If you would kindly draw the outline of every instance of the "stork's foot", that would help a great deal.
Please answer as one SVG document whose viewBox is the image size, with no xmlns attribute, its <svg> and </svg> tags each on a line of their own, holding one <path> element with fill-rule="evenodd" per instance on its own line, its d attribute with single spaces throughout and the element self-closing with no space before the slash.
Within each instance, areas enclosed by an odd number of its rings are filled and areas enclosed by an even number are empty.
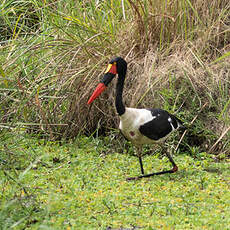
<svg viewBox="0 0 230 230">
<path fill-rule="evenodd" d="M 126 178 L 127 181 L 136 180 L 138 180 L 142 178 L 149 177 L 153 176 L 158 175 L 169 173 L 176 173 L 174 172 L 178 171 L 178 167 L 175 165 L 173 168 L 173 169 L 165 171 L 158 172 L 154 173 L 141 175 L 136 177 L 132 177 Z"/>
</svg>

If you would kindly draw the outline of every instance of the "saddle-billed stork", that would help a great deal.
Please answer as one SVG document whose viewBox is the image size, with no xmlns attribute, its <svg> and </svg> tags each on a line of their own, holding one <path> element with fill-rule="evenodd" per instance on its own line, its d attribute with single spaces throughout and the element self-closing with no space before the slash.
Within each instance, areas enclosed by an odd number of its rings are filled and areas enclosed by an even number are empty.
<svg viewBox="0 0 230 230">
<path fill-rule="evenodd" d="M 115 76 L 118 75 L 118 78 L 116 88 L 116 93 L 115 104 L 117 112 L 120 118 L 120 123 L 119 128 L 124 136 L 136 147 L 140 165 L 141 169 L 141 175 L 136 177 L 127 178 L 127 180 L 132 180 L 139 179 L 145 177 L 150 177 L 150 176 L 176 172 L 178 168 L 176 164 L 170 154 L 166 150 L 166 155 L 171 163 L 173 167 L 171 170 L 157 172 L 149 174 L 144 174 L 144 170 L 142 160 L 142 144 L 160 143 L 172 132 L 179 129 L 184 128 L 182 121 L 175 116 L 162 109 L 143 109 L 129 108 L 124 106 L 122 98 L 124 83 L 126 75 L 127 69 L 127 63 L 124 59 L 120 57 L 116 57 L 110 61 L 107 69 L 102 79 L 88 101 L 88 104 L 91 104 L 106 88 Z"/>
</svg>

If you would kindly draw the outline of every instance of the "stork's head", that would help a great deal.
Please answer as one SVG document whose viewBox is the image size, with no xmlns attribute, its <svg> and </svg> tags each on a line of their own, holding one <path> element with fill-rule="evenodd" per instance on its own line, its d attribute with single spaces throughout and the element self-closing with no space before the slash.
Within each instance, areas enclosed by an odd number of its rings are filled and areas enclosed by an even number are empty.
<svg viewBox="0 0 230 230">
<path fill-rule="evenodd" d="M 127 69 L 127 65 L 126 61 L 122 58 L 120 57 L 116 57 L 110 61 L 106 70 L 103 77 L 95 90 L 90 98 L 87 103 L 90 104 L 103 92 L 112 80 L 118 73 L 118 75 L 119 78 L 125 78 L 126 73 Z"/>
</svg>

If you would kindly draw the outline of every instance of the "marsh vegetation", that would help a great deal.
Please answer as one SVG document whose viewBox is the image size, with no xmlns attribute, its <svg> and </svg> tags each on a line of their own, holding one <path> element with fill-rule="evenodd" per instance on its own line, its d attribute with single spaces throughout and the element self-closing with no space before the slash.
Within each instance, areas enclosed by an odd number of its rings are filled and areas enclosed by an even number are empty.
<svg viewBox="0 0 230 230">
<path fill-rule="evenodd" d="M 155 0 L 83 1 L 63 0 L 58 1 L 52 0 L 39 1 L 27 0 L 1 0 L 0 5 L 0 173 L 0 229 L 117 229 L 121 228 L 166 229 L 219 229 L 229 227 L 229 205 L 230 107 L 230 3 L 226 0 L 193 0 L 169 1 Z M 114 107 L 114 84 L 90 108 L 86 103 L 112 56 L 122 56 L 128 63 L 128 72 L 124 94 L 126 105 L 139 108 L 146 107 L 160 107 L 178 116 L 190 127 L 175 154 L 180 170 L 177 174 L 162 176 L 130 183 L 124 180 L 127 175 L 138 173 L 138 163 L 133 155 L 133 148 L 122 139 L 117 131 L 118 121 Z M 157 149 L 146 147 L 145 163 L 147 170 L 161 169 L 168 165 Z M 168 149 L 178 145 L 179 138 L 175 137 L 168 140 Z"/>
</svg>

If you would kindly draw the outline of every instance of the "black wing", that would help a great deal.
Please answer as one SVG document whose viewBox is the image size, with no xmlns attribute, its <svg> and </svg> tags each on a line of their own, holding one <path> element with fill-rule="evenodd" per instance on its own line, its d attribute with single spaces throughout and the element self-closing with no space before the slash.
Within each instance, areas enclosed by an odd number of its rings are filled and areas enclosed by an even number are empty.
<svg viewBox="0 0 230 230">
<path fill-rule="evenodd" d="M 151 139 L 156 140 L 158 140 L 168 135 L 173 129 L 177 129 L 178 127 L 183 125 L 181 121 L 178 118 L 164 110 L 160 109 L 149 109 L 149 112 L 150 110 L 153 117 L 153 119 L 152 120 L 144 124 L 139 127 L 139 131 L 145 136 L 146 136 Z"/>
</svg>

